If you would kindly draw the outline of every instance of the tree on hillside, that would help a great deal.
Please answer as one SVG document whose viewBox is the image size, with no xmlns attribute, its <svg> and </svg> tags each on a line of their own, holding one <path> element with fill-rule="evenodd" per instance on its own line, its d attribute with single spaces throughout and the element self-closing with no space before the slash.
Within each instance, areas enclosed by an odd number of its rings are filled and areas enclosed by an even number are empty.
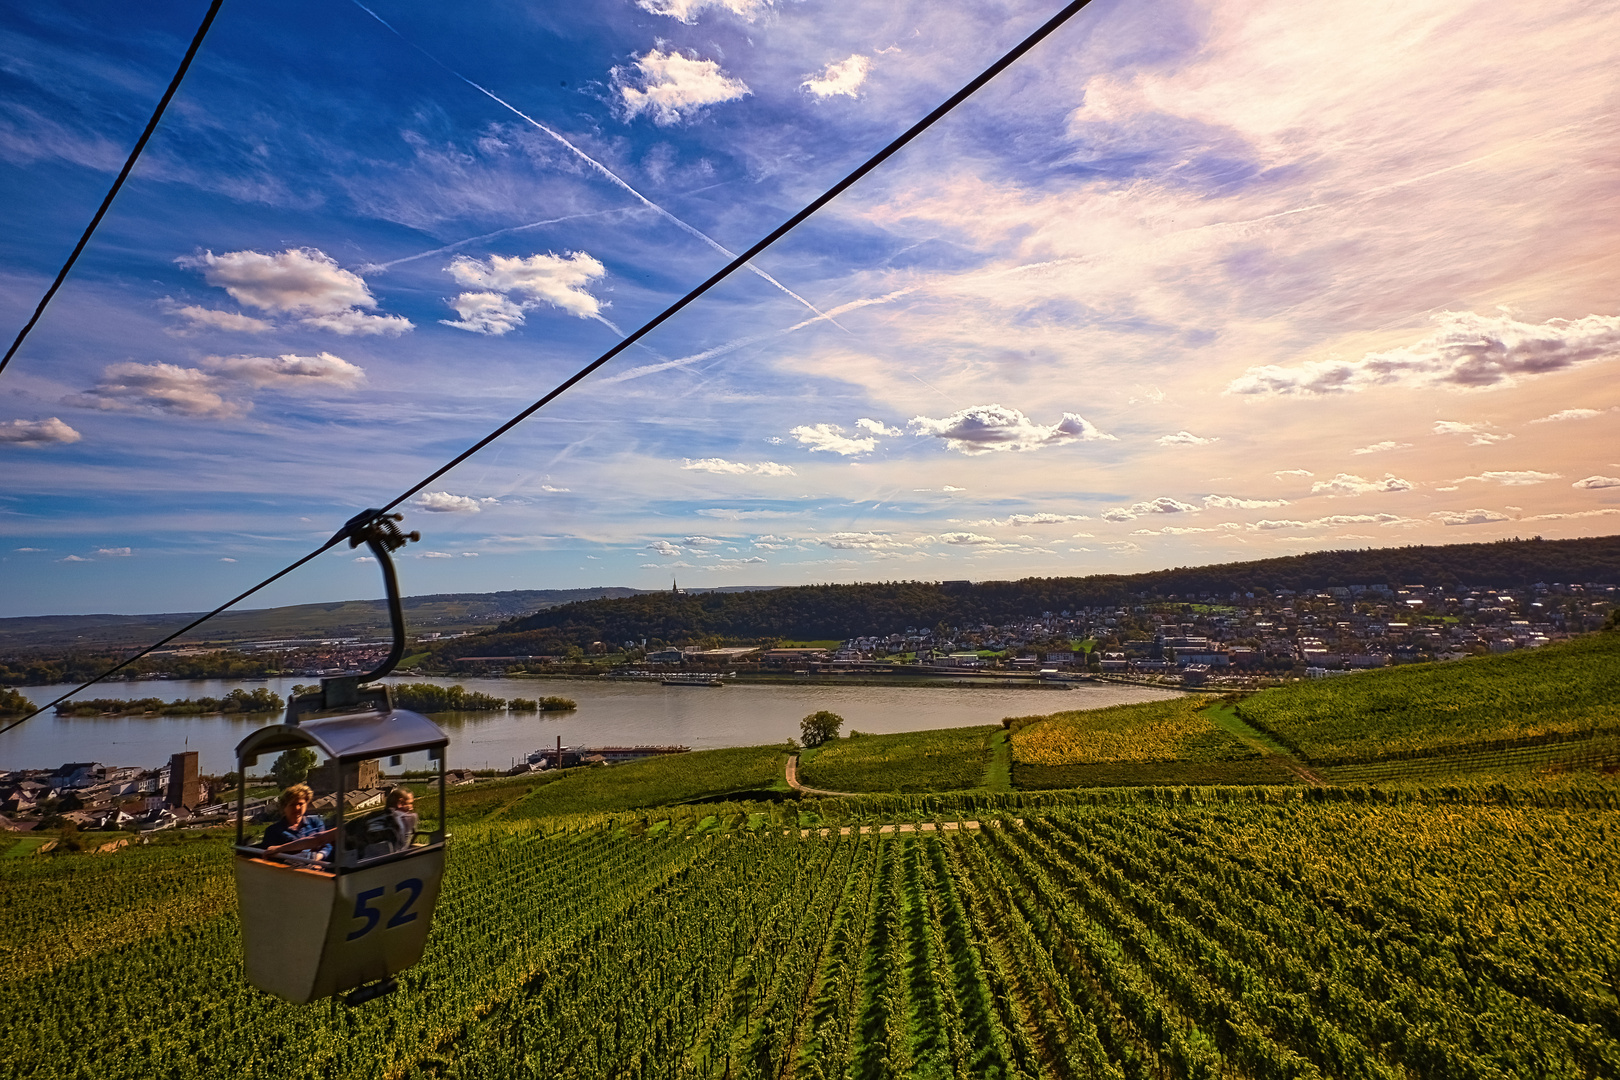
<svg viewBox="0 0 1620 1080">
<path fill-rule="evenodd" d="M 837 714 L 826 710 L 822 710 L 805 717 L 801 722 L 801 734 L 803 745 L 807 748 L 813 748 L 821 745 L 827 741 L 837 738 L 844 722 L 843 718 Z"/>
<path fill-rule="evenodd" d="M 280 787 L 285 788 L 305 781 L 316 760 L 316 753 L 308 747 L 300 747 L 284 751 L 271 766 L 271 776 Z"/>
</svg>

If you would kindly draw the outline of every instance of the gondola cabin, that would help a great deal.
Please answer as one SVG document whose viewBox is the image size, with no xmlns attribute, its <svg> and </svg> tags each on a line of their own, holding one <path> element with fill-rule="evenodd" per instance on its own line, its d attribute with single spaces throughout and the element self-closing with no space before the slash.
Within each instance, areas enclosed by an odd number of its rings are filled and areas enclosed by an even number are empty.
<svg viewBox="0 0 1620 1080">
<path fill-rule="evenodd" d="M 423 715 L 393 707 L 386 687 L 360 688 L 354 677 L 323 680 L 321 693 L 293 699 L 287 721 L 251 732 L 237 747 L 238 795 L 235 870 L 246 979 L 255 987 L 297 1004 L 352 991 L 351 1005 L 394 989 L 392 977 L 418 963 L 427 941 L 445 867 L 445 732 Z M 306 747 L 324 755 L 335 779 L 336 805 L 324 849 L 286 853 L 249 842 L 244 812 L 246 772 L 264 756 Z M 418 831 L 412 818 L 392 817 L 388 806 L 358 811 L 345 805 L 346 780 L 365 762 L 423 751 L 438 768 L 437 829 Z M 302 710 L 337 713 L 302 720 Z"/>
</svg>

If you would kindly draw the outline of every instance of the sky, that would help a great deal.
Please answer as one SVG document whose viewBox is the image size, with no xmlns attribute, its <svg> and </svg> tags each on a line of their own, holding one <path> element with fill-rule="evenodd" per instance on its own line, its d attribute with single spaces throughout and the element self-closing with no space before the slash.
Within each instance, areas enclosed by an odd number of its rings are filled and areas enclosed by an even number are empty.
<svg viewBox="0 0 1620 1080">
<path fill-rule="evenodd" d="M 699 301 L 402 508 L 423 539 L 399 557 L 407 594 L 619 585 L 650 588 L 1083 575 L 1255 559 L 1314 550 L 1615 534 L 1620 515 L 1620 3 L 1558 0 L 1532 5 L 1433 0 L 1398 3 L 1098 1 L 897 156 Z M 308 552 L 358 510 L 386 502 L 619 341 L 866 159 L 1048 18 L 1056 3 L 781 0 L 609 0 L 596 4 L 291 0 L 272 6 L 228 2 L 129 182 L 45 316 L 0 380 L 0 615 L 206 610 Z M 1 328 L 20 329 L 106 191 L 185 50 L 206 3 L 9 3 L 0 27 Z M 254 607 L 379 595 L 377 570 L 341 546 L 252 599 Z"/>
</svg>

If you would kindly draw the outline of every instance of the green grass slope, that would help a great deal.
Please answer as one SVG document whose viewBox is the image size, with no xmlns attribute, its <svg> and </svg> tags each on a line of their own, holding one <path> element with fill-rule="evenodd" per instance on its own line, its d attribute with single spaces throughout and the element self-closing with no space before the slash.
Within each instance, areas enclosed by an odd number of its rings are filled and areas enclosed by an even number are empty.
<svg viewBox="0 0 1620 1080">
<path fill-rule="evenodd" d="M 1256 784 L 1297 782 L 1294 773 L 1218 725 L 1210 713 L 1212 698 L 1190 696 L 1169 700 L 1010 719 L 1013 785 L 1021 791 L 1079 787 L 1172 784 Z"/>
<path fill-rule="evenodd" d="M 1558 740 L 1620 728 L 1620 632 L 1606 631 L 1534 650 L 1434 664 L 1406 666 L 1331 679 L 1315 680 L 1262 692 L 1240 702 L 1236 710 L 1246 722 L 1267 732 L 1309 762 L 1332 765 Z"/>
<path fill-rule="evenodd" d="M 825 790 L 866 793 L 894 792 L 903 793 L 962 790 L 982 786 L 990 756 L 988 738 L 1001 729 L 995 726 L 974 727 L 879 735 L 866 734 L 838 739 L 800 757 L 799 779 L 804 785 Z"/>
</svg>

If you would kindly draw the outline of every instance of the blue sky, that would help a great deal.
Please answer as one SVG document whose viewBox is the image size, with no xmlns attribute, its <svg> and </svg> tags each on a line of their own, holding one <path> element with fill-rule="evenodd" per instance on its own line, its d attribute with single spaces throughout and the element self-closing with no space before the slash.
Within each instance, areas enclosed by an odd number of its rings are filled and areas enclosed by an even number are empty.
<svg viewBox="0 0 1620 1080">
<path fill-rule="evenodd" d="M 411 504 L 407 524 L 425 534 L 401 569 L 409 593 L 601 585 L 700 586 L 1121 572 L 1346 547 L 1613 533 L 1620 506 L 1617 106 L 1620 12 L 1614 5 L 1417 3 L 1374 13 L 1354 3 L 1096 3 L 887 166 L 731 280 Z M 1051 14 L 1048 5 L 622 0 L 595 5 L 387 3 L 227 4 L 148 151 L 68 282 L 0 383 L 0 615 L 205 609 L 306 552 L 358 509 L 386 501 L 639 325 L 880 147 Z M 0 33 L 0 196 L 12 210 L 0 265 L 0 326 L 20 327 L 119 168 L 207 5 L 197 3 L 13 5 Z M 374 572 L 343 549 L 263 593 L 255 605 L 375 595 Z"/>
</svg>

